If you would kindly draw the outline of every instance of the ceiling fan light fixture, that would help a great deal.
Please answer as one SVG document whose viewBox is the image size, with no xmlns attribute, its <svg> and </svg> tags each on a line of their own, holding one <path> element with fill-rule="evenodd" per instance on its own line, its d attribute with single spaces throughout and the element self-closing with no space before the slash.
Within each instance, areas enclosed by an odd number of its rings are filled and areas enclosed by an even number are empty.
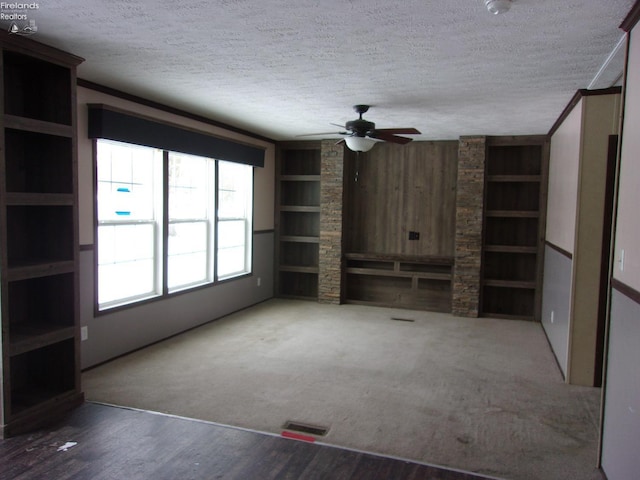
<svg viewBox="0 0 640 480">
<path fill-rule="evenodd" d="M 370 150 L 377 142 L 371 138 L 358 136 L 347 136 L 345 139 L 345 143 L 350 150 L 358 152 L 366 152 Z"/>
<path fill-rule="evenodd" d="M 512 0 L 485 0 L 485 6 L 490 13 L 496 15 L 500 14 L 505 13 L 511 8 Z"/>
</svg>

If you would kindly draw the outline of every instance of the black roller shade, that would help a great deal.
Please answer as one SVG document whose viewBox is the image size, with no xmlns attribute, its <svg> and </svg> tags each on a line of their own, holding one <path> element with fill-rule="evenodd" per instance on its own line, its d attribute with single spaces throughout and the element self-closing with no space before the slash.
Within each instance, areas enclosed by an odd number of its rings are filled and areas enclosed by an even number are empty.
<svg viewBox="0 0 640 480">
<path fill-rule="evenodd" d="M 164 150 L 189 154 L 249 165 L 256 167 L 264 167 L 264 149 L 209 135 L 170 124 L 160 122 L 126 113 L 101 104 L 89 104 L 88 138 L 101 138 L 157 148 Z"/>
</svg>

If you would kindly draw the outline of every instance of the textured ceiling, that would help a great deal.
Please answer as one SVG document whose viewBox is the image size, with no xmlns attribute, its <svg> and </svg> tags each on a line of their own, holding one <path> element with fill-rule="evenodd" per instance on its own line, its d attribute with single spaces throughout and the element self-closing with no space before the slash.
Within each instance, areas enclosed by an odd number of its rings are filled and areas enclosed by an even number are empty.
<svg viewBox="0 0 640 480">
<path fill-rule="evenodd" d="M 28 13 L 37 22 L 38 33 L 32 38 L 87 58 L 78 70 L 80 77 L 280 140 L 314 132 L 333 131 L 332 122 L 341 124 L 356 117 L 351 105 L 362 103 L 374 105 L 365 118 L 376 123 L 377 128 L 416 127 L 424 133 L 417 139 L 455 139 L 462 135 L 505 135 L 546 133 L 578 88 L 607 87 L 620 79 L 623 54 L 612 55 L 623 34 L 617 27 L 634 4 L 634 0 L 515 0 L 509 13 L 497 16 L 489 15 L 481 0 L 407 0 L 396 2 L 377 0 L 181 0 L 52 0 L 40 2 L 40 9 Z"/>
</svg>

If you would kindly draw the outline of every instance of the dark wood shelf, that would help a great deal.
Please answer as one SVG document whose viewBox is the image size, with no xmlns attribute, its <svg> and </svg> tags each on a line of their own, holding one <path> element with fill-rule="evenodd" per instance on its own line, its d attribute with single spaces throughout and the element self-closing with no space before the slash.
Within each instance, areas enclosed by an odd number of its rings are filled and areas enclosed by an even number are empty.
<svg viewBox="0 0 640 480">
<path fill-rule="evenodd" d="M 73 127 L 69 125 L 30 118 L 21 117 L 4 113 L 4 126 L 6 128 L 44 134 L 72 138 L 75 133 Z"/>
<path fill-rule="evenodd" d="M 539 182 L 543 179 L 540 175 L 487 175 L 487 182 L 495 182 L 518 183 L 534 183 Z"/>
<path fill-rule="evenodd" d="M 283 235 L 279 237 L 281 242 L 287 242 L 310 243 L 319 243 L 319 237 L 315 236 L 301 236 L 287 235 Z"/>
<path fill-rule="evenodd" d="M 5 203 L 6 213 L 6 244 L 7 260 L 9 268 L 25 265 L 32 265 L 39 262 L 43 263 L 56 262 L 74 259 L 75 235 L 75 205 L 9 205 Z"/>
<path fill-rule="evenodd" d="M 282 144 L 278 149 L 277 166 L 278 177 L 276 196 L 277 200 L 277 248 L 276 252 L 277 276 L 277 294 L 282 297 L 304 299 L 317 298 L 318 292 L 320 200 L 320 142 L 294 142 Z"/>
<path fill-rule="evenodd" d="M 319 225 L 320 215 L 318 211 L 295 211 L 279 210 L 279 234 L 282 236 L 319 237 L 320 229 Z"/>
<path fill-rule="evenodd" d="M 284 142 L 280 144 L 279 153 L 279 167 L 278 171 L 281 176 L 316 176 L 319 181 L 321 170 L 321 157 L 320 153 L 321 149 L 321 145 L 319 141 L 306 141 L 302 142 Z"/>
<path fill-rule="evenodd" d="M 79 394 L 73 389 L 59 391 L 54 389 L 40 388 L 33 388 L 22 390 L 14 391 L 13 394 L 15 401 L 12 407 L 12 416 L 16 417 L 13 423 L 20 424 L 25 417 L 35 415 L 41 416 L 41 412 L 46 412 L 55 407 L 67 399 L 71 399 L 79 405 L 83 401 L 82 394 Z M 18 433 L 13 427 L 12 433 Z"/>
<path fill-rule="evenodd" d="M 279 283 L 278 288 L 279 296 L 288 298 L 305 299 L 317 299 L 318 291 L 318 273 L 316 272 L 278 270 L 278 279 Z"/>
<path fill-rule="evenodd" d="M 450 281 L 453 276 L 449 273 L 436 273 L 422 272 L 386 270 L 371 268 L 355 268 L 351 267 L 346 269 L 346 273 L 350 274 L 367 275 L 381 276 L 398 277 L 417 278 L 437 280 Z"/>
<path fill-rule="evenodd" d="M 489 210 L 485 212 L 485 216 L 490 217 L 515 218 L 538 218 L 540 214 L 538 211 L 533 211 L 511 210 Z"/>
<path fill-rule="evenodd" d="M 78 367 L 74 350 L 74 339 L 72 334 L 71 337 L 54 343 L 11 356 L 8 367 L 11 372 L 11 408 L 13 412 L 39 406 L 39 404 L 58 395 L 67 393 L 76 388 L 76 372 Z"/>
<path fill-rule="evenodd" d="M 372 253 L 345 253 L 347 283 L 345 301 L 349 303 L 377 306 L 412 308 L 446 312 L 451 310 L 451 290 L 453 258 L 444 256 L 399 255 Z"/>
<path fill-rule="evenodd" d="M 67 194 L 72 195 L 74 191 L 73 178 L 74 163 L 73 158 L 73 138 L 66 136 L 62 136 L 9 128 L 5 128 L 5 165 L 6 191 L 10 193 L 55 194 Z M 29 123 L 42 123 L 30 119 Z"/>
<path fill-rule="evenodd" d="M 6 193 L 5 200 L 6 205 L 15 206 L 73 206 L 75 202 L 75 198 L 72 194 L 54 193 Z"/>
<path fill-rule="evenodd" d="M 536 289 L 536 283 L 532 281 L 505 280 L 494 279 L 484 279 L 482 284 L 486 286 L 497 287 L 509 288 L 530 289 Z"/>
<path fill-rule="evenodd" d="M 7 279 L 9 282 L 35 278 L 75 272 L 75 263 L 73 260 L 51 261 L 44 261 L 32 260 L 34 261 L 24 263 L 10 267 L 7 271 Z"/>
<path fill-rule="evenodd" d="M 0 408 L 0 436 L 4 437 L 42 426 L 83 401 L 80 385 L 78 322 L 78 248 L 76 120 L 76 66 L 81 62 L 80 58 L 27 39 L 19 39 L 0 31 L 2 63 L 3 112 L 0 116 L 3 154 L 0 158 L 0 170 L 3 174 L 0 184 L 0 215 L 3 219 L 3 228 L 0 232 L 0 269 L 4 278 L 0 288 L 2 311 L 2 338 L 3 392 Z"/>
<path fill-rule="evenodd" d="M 33 42 L 33 48 L 29 48 L 26 42 L 24 50 L 10 44 L 12 38 L 2 38 L 3 53 L 4 105 L 4 113 L 16 116 L 72 126 L 74 122 L 76 106 L 74 102 L 75 76 L 75 67 L 79 61 L 78 57 L 67 56 L 67 61 L 62 60 L 62 55 L 55 54 L 55 57 L 45 53 L 43 47 Z"/>
<path fill-rule="evenodd" d="M 484 245 L 482 249 L 486 252 L 514 253 L 523 253 L 534 254 L 538 253 L 538 247 L 532 246 L 523 246 L 501 245 Z"/>
<path fill-rule="evenodd" d="M 320 206 L 314 206 L 284 205 L 280 205 L 280 211 L 293 212 L 299 212 L 320 213 Z"/>
<path fill-rule="evenodd" d="M 279 180 L 284 181 L 288 181 L 309 182 L 320 182 L 320 175 L 280 175 Z"/>
<path fill-rule="evenodd" d="M 305 266 L 285 265 L 281 265 L 277 268 L 283 272 L 292 272 L 303 273 L 318 274 L 318 267 Z"/>
<path fill-rule="evenodd" d="M 547 162 L 544 137 L 531 137 L 531 141 L 522 138 L 510 139 L 489 142 L 487 151 L 485 200 L 481 290 L 480 306 L 482 315 L 491 317 L 533 320 L 539 315 L 541 293 L 540 261 L 545 214 L 544 203 Z"/>
<path fill-rule="evenodd" d="M 344 255 L 345 259 L 350 260 L 384 261 L 406 263 L 430 265 L 445 265 L 452 266 L 455 258 L 448 256 L 407 255 L 386 254 L 376 253 L 369 253 L 351 252 Z"/>
<path fill-rule="evenodd" d="M 18 355 L 50 345 L 69 339 L 73 338 L 75 334 L 75 326 L 62 327 L 43 324 L 32 324 L 34 325 L 22 326 L 16 328 L 12 327 L 10 334 L 10 356 Z"/>
</svg>

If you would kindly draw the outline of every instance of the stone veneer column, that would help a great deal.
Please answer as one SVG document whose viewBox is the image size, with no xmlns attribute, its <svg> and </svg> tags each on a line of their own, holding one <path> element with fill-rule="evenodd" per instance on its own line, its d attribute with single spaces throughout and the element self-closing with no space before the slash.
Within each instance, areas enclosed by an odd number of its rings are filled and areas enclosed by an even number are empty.
<svg viewBox="0 0 640 480">
<path fill-rule="evenodd" d="M 321 145 L 320 214 L 319 257 L 318 298 L 319 303 L 339 304 L 341 300 L 342 274 L 342 242 L 343 204 L 343 171 L 344 149 L 343 144 L 335 145 L 336 140 L 323 140 Z"/>
<path fill-rule="evenodd" d="M 459 316 L 470 317 L 477 317 L 479 313 L 481 261 L 482 255 L 483 208 L 484 185 L 486 150 L 486 137 L 460 137 L 459 144 L 457 183 L 456 213 L 455 260 L 452 299 L 452 313 Z"/>
</svg>

